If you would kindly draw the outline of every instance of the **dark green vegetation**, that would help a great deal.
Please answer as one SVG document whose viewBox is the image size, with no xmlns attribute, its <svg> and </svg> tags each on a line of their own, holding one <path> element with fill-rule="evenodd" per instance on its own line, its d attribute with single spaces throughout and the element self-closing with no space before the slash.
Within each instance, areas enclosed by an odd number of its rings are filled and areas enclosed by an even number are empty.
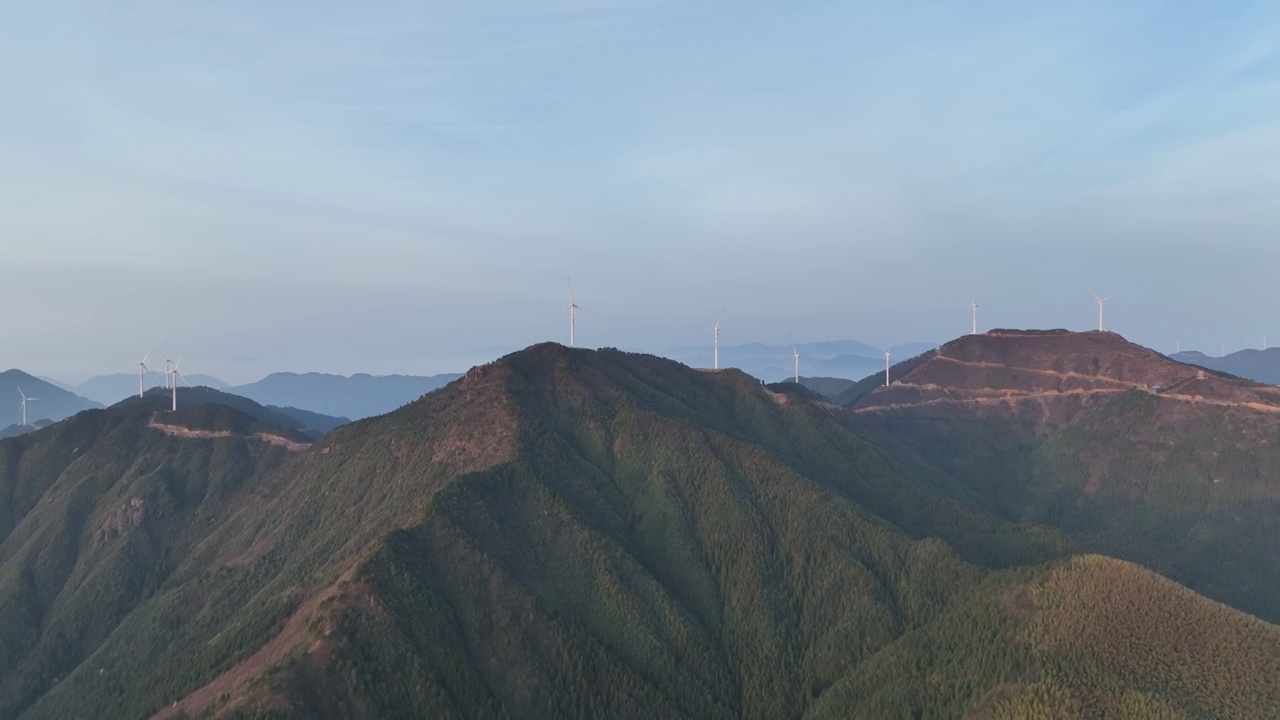
<svg viewBox="0 0 1280 720">
<path fill-rule="evenodd" d="M 1111 555 L 1141 563 L 1199 592 L 1273 622 L 1280 622 L 1280 554 L 1273 549 L 1280 546 L 1280 389 L 1179 364 L 1109 333 L 994 333 L 961 338 L 901 374 L 891 388 L 876 388 L 854 401 L 864 428 L 891 444 L 908 447 L 953 476 L 971 492 L 971 506 L 1005 520 L 1051 525 L 1069 535 L 1077 549 Z"/>
<path fill-rule="evenodd" d="M 339 426 L 351 422 L 346 417 L 333 417 L 291 407 L 265 406 L 242 396 L 206 387 L 181 387 L 178 391 L 178 404 L 180 408 L 213 404 L 232 408 L 269 425 L 299 432 L 313 439 L 320 437 Z M 157 388 L 148 391 L 143 398 L 133 397 L 122 401 L 118 406 L 125 407 L 146 406 L 158 411 L 172 408 L 170 391 Z"/>
<path fill-rule="evenodd" d="M 864 420 L 805 394 L 774 392 L 736 371 L 702 372 L 648 356 L 541 345 L 489 365 L 395 413 L 343 426 L 307 448 L 290 432 L 216 403 L 165 414 L 143 402 L 91 413 L 0 445 L 0 549 L 0 717 L 189 717 L 748 717 L 1266 717 L 1280 707 L 1280 629 L 1191 593 L 1135 565 L 1100 557 L 1070 557 L 1071 540 L 1060 530 L 994 517 L 994 506 L 971 482 L 888 440 L 870 441 L 856 429 Z"/>
<path fill-rule="evenodd" d="M 0 373 L 0 427 L 22 424 L 19 389 L 29 397 L 39 399 L 28 404 L 27 421 L 34 425 L 39 420 L 62 420 L 84 410 L 102 407 L 98 403 L 88 400 L 58 386 L 15 369 Z"/>
<path fill-rule="evenodd" d="M 843 378 L 825 377 L 809 377 L 801 376 L 799 380 L 800 384 L 812 391 L 832 400 L 853 385 L 855 381 Z"/>
</svg>

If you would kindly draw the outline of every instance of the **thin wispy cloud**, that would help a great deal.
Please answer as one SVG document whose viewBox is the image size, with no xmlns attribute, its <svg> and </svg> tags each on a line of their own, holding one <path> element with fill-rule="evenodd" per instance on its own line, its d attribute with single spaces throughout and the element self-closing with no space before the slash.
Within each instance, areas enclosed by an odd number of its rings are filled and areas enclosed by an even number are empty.
<svg viewBox="0 0 1280 720">
<path fill-rule="evenodd" d="M 1154 342 L 1181 327 L 1185 344 L 1264 327 L 1278 292 L 1259 280 L 1246 307 L 1219 305 L 1220 329 L 1189 314 L 1220 295 L 1204 269 L 1229 275 L 1231 262 L 1274 263 L 1280 157 L 1280 12 L 1264 4 L 1193 6 L 1163 3 L 810 4 L 568 0 L 561 2 L 407 3 L 152 3 L 122 8 L 67 1 L 31 5 L 0 29 L 0 197 L 0 248 L 40 272 L 0 287 L 0 301 L 13 308 L 38 292 L 59 297 L 58 309 L 11 319 L 49 356 L 66 356 L 90 338 L 67 336 L 57 319 L 111 286 L 76 284 L 83 270 L 190 279 L 190 304 L 218 304 L 210 363 L 251 343 L 254 356 L 305 370 L 308 322 L 286 323 L 280 332 L 238 321 L 280 286 L 299 294 L 299 312 L 325 307 L 357 340 L 401 354 L 407 370 L 441 342 L 510 346 L 559 335 L 559 285 L 567 274 L 593 299 L 594 344 L 640 346 L 692 341 L 705 323 L 683 317 L 689 306 L 735 305 L 741 338 L 856 336 L 876 343 L 944 338 L 955 331 L 947 309 L 980 292 L 1011 326 L 1067 323 L 1080 294 L 1106 283 L 1121 323 L 1130 297 L 1133 339 Z M 94 345 L 146 343 L 141 292 L 92 324 Z M 146 305 L 158 322 L 183 322 L 182 312 Z M 342 345 L 327 362 L 363 369 Z M 1213 246 L 1231 251 L 1206 262 L 1187 250 Z M 346 315 L 333 296 L 364 296 Z M 1180 249 L 1171 257 L 1151 255 L 1161 242 Z M 196 295 L 231 290 L 253 301 Z"/>
</svg>

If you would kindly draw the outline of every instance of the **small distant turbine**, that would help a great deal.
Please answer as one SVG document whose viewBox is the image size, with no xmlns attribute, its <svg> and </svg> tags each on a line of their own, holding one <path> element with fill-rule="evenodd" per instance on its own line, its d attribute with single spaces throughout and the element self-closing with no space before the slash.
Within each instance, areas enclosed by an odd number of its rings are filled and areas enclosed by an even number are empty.
<svg viewBox="0 0 1280 720">
<path fill-rule="evenodd" d="M 177 407 L 177 388 L 179 380 L 186 382 L 186 378 L 180 374 L 179 369 L 181 362 L 181 358 L 178 360 L 167 373 L 169 377 L 169 387 L 171 391 L 171 411 L 176 413 Z"/>
<path fill-rule="evenodd" d="M 570 315 L 570 347 L 575 347 L 576 317 L 576 311 L 581 308 L 575 304 L 571 283 L 567 278 L 570 302 L 565 309 Z"/>
<path fill-rule="evenodd" d="M 24 427 L 28 426 L 27 417 L 27 403 L 40 400 L 40 398 L 26 396 L 20 387 L 18 387 L 21 400 L 20 401 L 20 407 L 22 419 L 22 426 Z"/>
<path fill-rule="evenodd" d="M 793 345 L 793 355 L 795 367 L 794 374 L 794 380 L 798 385 L 799 381 L 799 361 L 800 355 L 797 348 Z"/>
<path fill-rule="evenodd" d="M 971 300 L 972 322 L 971 335 L 977 335 L 977 313 L 978 305 L 975 300 Z"/>
<path fill-rule="evenodd" d="M 1103 321 L 1103 309 L 1105 302 L 1110 298 L 1102 298 L 1095 293 L 1091 293 L 1097 302 L 1098 306 L 1098 329 L 1100 332 L 1104 330 Z"/>
<path fill-rule="evenodd" d="M 885 363 L 885 386 L 888 387 L 890 383 L 890 351 L 885 349 L 884 353 Z"/>
<path fill-rule="evenodd" d="M 143 397 L 145 390 L 145 375 L 149 370 L 146 364 L 146 362 L 149 357 L 149 351 L 138 364 L 139 372 L 139 398 Z"/>
<path fill-rule="evenodd" d="M 720 332 L 720 319 L 718 318 L 715 324 L 709 329 L 713 334 L 713 369 L 719 370 L 719 354 Z M 725 308 L 722 306 L 722 316 Z"/>
</svg>

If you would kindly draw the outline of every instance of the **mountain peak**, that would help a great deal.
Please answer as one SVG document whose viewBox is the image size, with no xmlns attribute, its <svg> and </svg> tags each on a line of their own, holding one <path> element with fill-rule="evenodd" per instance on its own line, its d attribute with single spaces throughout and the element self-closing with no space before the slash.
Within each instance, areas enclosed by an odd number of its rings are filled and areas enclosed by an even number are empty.
<svg viewBox="0 0 1280 720">
<path fill-rule="evenodd" d="M 1238 407 L 1265 412 L 1280 412 L 1280 389 L 1267 386 L 1180 363 L 1111 331 L 1021 330 L 1000 329 L 981 334 L 963 336 L 894 368 L 891 385 L 878 387 L 856 399 L 855 410 L 863 412 L 887 412 L 913 408 L 951 409 L 962 408 L 1036 416 L 1046 424 L 1055 425 L 1072 421 L 1086 410 L 1126 392 L 1138 391 L 1188 403 Z"/>
</svg>

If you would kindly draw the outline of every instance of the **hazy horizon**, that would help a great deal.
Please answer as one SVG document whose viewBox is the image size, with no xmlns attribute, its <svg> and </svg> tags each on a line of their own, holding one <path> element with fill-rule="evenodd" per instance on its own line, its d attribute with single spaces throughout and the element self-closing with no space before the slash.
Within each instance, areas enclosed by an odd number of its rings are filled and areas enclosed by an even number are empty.
<svg viewBox="0 0 1280 720">
<path fill-rule="evenodd" d="M 10 11 L 0 35 L 0 182 L 6 348 L 0 364 L 62 379 L 127 371 L 148 350 L 185 357 L 189 370 L 243 383 L 275 370 L 425 374 L 459 371 L 488 357 L 475 349 L 567 340 L 567 276 L 584 311 L 577 326 L 580 345 L 651 349 L 705 343 L 722 306 L 725 344 L 847 337 L 879 345 L 953 338 L 969 331 L 969 299 L 980 303 L 979 327 L 1095 328 L 1093 292 L 1109 297 L 1106 327 L 1157 350 L 1235 351 L 1280 336 L 1269 314 L 1280 294 L 1270 279 L 1280 224 L 1280 7 L 1259 3 L 1000 4 L 857 3 L 785 8 L 763 4 L 653 0 L 562 0 L 445 5 L 383 1 L 343 7 L 286 2 L 113 7 L 55 0 Z"/>
</svg>

